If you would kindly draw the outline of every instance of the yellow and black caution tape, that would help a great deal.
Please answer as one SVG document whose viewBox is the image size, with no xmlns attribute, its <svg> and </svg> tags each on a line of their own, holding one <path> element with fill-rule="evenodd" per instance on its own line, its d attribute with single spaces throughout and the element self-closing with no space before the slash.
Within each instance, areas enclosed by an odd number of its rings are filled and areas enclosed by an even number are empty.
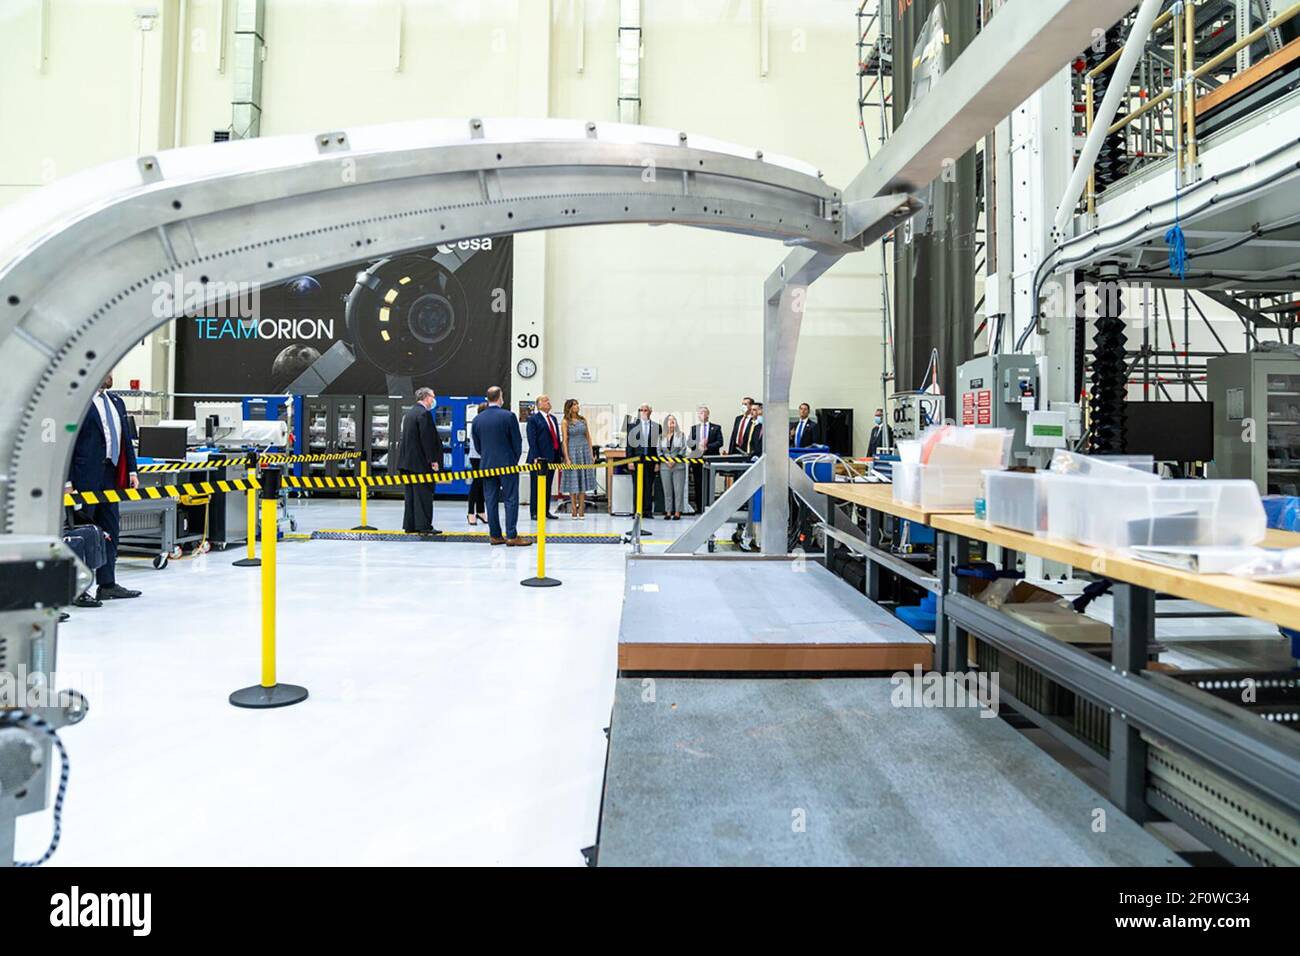
<svg viewBox="0 0 1300 956">
<path fill-rule="evenodd" d="M 216 469 L 232 467 L 251 467 L 255 458 L 251 456 L 216 458 L 200 462 L 176 462 L 144 464 L 137 467 L 137 473 L 164 473 Z M 256 461 L 261 464 L 291 464 L 357 460 L 360 456 L 356 453 L 332 453 L 328 454 L 300 455 L 264 454 L 256 456 Z"/>
<path fill-rule="evenodd" d="M 64 496 L 64 505 L 76 507 L 82 504 L 119 503 L 125 501 L 155 500 L 172 498 L 197 497 L 219 493 L 241 492 L 260 487 L 255 480 L 250 482 L 247 478 L 227 481 L 185 483 L 180 485 L 148 486 L 137 489 L 105 490 L 94 492 L 67 492 Z"/>
<path fill-rule="evenodd" d="M 456 472 L 441 472 L 371 476 L 283 476 L 283 486 L 298 489 L 343 490 L 365 487 L 389 487 L 432 483 L 437 484 L 539 471 L 549 467 L 543 461 L 530 464 Z M 238 492 L 261 488 L 257 479 L 240 478 L 236 480 L 192 483 L 92 492 L 71 491 L 64 494 L 64 505 L 73 507 L 85 504 L 114 503 Z M 624 466 L 641 462 L 689 462 L 694 459 L 646 456 L 585 465 L 549 465 L 550 471 L 603 468 L 611 465 Z M 231 464 L 247 465 L 246 461 L 240 460 Z M 267 458 L 259 456 L 259 461 L 267 464 Z M 214 467 L 213 462 L 198 467 Z"/>
</svg>

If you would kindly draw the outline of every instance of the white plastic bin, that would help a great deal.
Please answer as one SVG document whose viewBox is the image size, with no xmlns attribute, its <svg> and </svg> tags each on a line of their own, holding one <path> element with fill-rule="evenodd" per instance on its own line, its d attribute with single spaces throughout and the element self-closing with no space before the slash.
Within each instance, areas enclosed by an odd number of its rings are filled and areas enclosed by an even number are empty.
<svg viewBox="0 0 1300 956">
<path fill-rule="evenodd" d="M 1043 534 L 1047 527 L 1046 497 L 1043 493 L 1039 473 L 1000 471 L 984 471 L 986 516 L 989 523 L 1032 534 Z"/>
<path fill-rule="evenodd" d="M 1122 549 L 1131 547 L 1250 546 L 1264 540 L 1266 520 L 1256 484 L 1248 480 L 1157 480 L 1153 482 L 1121 482 L 1047 473 L 1041 477 L 1047 501 L 1047 535 L 1106 549 Z"/>
<path fill-rule="evenodd" d="M 899 462 L 893 466 L 892 500 L 928 511 L 968 512 L 974 510 L 974 502 L 979 492 L 983 469 L 979 466 L 949 466 L 927 465 Z"/>
</svg>

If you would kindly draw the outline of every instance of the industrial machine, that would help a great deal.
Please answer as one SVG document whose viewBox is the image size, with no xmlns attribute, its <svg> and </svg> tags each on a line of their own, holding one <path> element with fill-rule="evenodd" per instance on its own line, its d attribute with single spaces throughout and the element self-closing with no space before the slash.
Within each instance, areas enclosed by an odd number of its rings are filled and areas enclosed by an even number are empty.
<svg viewBox="0 0 1300 956">
<path fill-rule="evenodd" d="M 942 394 L 917 391 L 895 392 L 890 398 L 893 407 L 890 413 L 890 425 L 894 441 L 915 439 L 925 428 L 944 423 L 945 399 Z"/>
<path fill-rule="evenodd" d="M 62 768 L 66 771 L 68 758 L 56 733 L 60 728 L 79 722 L 87 713 L 87 700 L 77 691 L 55 687 L 56 629 L 59 611 L 92 583 L 93 575 L 62 540 L 38 536 L 11 535 L 0 537 L 0 868 L 14 864 L 15 818 L 46 809 L 52 780 L 65 780 L 53 758 L 57 748 Z M 46 860 L 57 845 L 58 824 L 64 792 L 62 784 L 56 796 L 54 837 L 42 861 Z"/>
<path fill-rule="evenodd" d="M 1207 362 L 1207 393 L 1214 410 L 1212 477 L 1254 479 L 1262 494 L 1300 494 L 1300 356 L 1286 351 L 1255 351 L 1210 358 Z"/>
<path fill-rule="evenodd" d="M 1015 434 L 1013 442 L 1013 461 L 1018 458 L 1023 463 L 1028 460 L 1027 415 L 1039 407 L 1039 375 L 1036 358 L 1026 354 L 992 354 L 968 360 L 957 368 L 957 403 L 961 413 L 954 416 L 958 424 L 1011 429 Z"/>
</svg>

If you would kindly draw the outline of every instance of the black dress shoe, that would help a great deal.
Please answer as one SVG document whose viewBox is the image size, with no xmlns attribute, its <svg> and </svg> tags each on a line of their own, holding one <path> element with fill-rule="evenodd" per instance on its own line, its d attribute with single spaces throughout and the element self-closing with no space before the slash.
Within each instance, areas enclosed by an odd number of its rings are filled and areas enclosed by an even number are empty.
<svg viewBox="0 0 1300 956">
<path fill-rule="evenodd" d="M 122 599 L 135 598 L 141 595 L 141 591 L 128 589 L 115 584 L 107 586 L 100 586 L 97 590 L 96 598 L 100 601 L 111 599 Z"/>
<path fill-rule="evenodd" d="M 98 599 L 90 597 L 89 594 L 81 594 L 75 598 L 73 603 L 75 607 L 86 608 L 96 608 L 102 606 L 102 601 Z"/>
</svg>

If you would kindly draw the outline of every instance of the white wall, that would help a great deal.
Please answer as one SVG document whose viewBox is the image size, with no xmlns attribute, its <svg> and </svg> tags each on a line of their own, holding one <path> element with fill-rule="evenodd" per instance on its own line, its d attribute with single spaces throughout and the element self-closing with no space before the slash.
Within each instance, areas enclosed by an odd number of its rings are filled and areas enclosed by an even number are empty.
<svg viewBox="0 0 1300 956">
<path fill-rule="evenodd" d="M 615 119 L 617 0 L 266 0 L 263 136 L 421 117 L 484 115 L 563 116 L 602 121 Z M 546 389 L 558 403 L 567 397 L 691 413 L 701 401 L 713 405 L 716 419 L 729 419 L 741 395 L 761 391 L 761 284 L 786 251 L 767 241 L 672 227 L 602 227 L 522 237 L 517 246 L 515 326 L 543 329 L 539 378 L 512 384 L 517 398 Z M 204 143 L 230 124 L 230 70 L 221 70 L 220 0 L 49 0 L 48 58 L 39 70 L 40 0 L 3 0 L 0 17 L 0 204 L 61 175 L 114 158 L 170 146 L 176 129 L 181 144 Z M 769 69 L 760 76 L 758 0 L 644 0 L 643 123 L 694 131 L 805 159 L 821 167 L 830 183 L 845 185 L 865 160 L 858 124 L 854 3 L 849 0 L 768 0 Z M 880 403 L 880 255 L 874 250 L 843 261 L 811 289 L 791 401 L 857 408 L 858 446 L 864 446 L 870 410 Z M 168 363 L 162 334 L 132 356 L 117 379 L 141 378 L 146 387 L 165 387 Z M 578 364 L 600 369 L 595 385 L 573 382 Z M 160 16 L 143 32 L 137 11 L 153 7 Z"/>
</svg>

